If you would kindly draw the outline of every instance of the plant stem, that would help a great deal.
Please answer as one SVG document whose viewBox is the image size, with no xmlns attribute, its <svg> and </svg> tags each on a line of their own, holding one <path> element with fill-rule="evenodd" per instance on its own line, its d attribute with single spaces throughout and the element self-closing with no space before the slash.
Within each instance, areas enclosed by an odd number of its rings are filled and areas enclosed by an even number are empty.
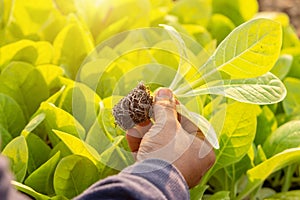
<svg viewBox="0 0 300 200">
<path fill-rule="evenodd" d="M 281 191 L 283 192 L 287 192 L 289 189 L 291 185 L 293 173 L 295 169 L 296 165 L 294 163 L 293 165 L 289 165 L 285 170 L 285 173 L 283 185 Z"/>
</svg>

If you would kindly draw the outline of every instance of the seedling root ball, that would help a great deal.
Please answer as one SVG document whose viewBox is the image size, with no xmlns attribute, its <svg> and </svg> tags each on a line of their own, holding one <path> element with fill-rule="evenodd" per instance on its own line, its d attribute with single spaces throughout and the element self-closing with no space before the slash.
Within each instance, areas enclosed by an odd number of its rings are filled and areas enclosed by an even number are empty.
<svg viewBox="0 0 300 200">
<path fill-rule="evenodd" d="M 142 82 L 137 85 L 137 87 L 132 90 L 128 95 L 120 100 L 113 108 L 113 115 L 115 119 L 116 124 L 118 125 L 125 130 L 132 128 L 135 124 L 139 124 L 148 120 L 152 117 L 153 102 L 153 98 L 150 94 L 150 91 Z"/>
</svg>

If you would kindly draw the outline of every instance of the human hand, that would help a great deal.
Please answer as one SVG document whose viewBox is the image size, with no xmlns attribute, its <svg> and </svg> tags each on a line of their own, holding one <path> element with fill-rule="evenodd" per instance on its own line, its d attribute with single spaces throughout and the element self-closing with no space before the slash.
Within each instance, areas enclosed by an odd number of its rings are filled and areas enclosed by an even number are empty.
<svg viewBox="0 0 300 200">
<path fill-rule="evenodd" d="M 215 155 L 213 149 L 199 129 L 190 121 L 176 112 L 176 102 L 171 91 L 171 90 L 164 88 L 157 91 L 155 95 L 154 112 L 154 119 L 155 123 L 153 124 L 149 121 L 138 125 L 127 131 L 126 137 L 132 152 L 136 153 L 136 160 L 139 161 L 149 158 L 154 158 L 161 159 L 173 164 L 182 174 L 190 188 L 196 186 L 199 182 L 201 178 L 213 164 L 215 160 Z"/>
</svg>

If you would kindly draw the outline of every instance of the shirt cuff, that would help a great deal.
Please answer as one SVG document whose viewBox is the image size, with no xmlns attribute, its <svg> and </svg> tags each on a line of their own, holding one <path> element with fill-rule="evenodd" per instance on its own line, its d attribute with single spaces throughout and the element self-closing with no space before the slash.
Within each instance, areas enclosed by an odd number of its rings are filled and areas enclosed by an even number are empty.
<svg viewBox="0 0 300 200">
<path fill-rule="evenodd" d="M 169 163 L 163 160 L 157 159 L 146 159 L 124 169 L 120 174 L 130 174 L 144 178 L 160 190 L 165 195 L 167 199 L 189 199 L 189 191 L 188 186 L 181 173 L 177 169 L 176 167 Z"/>
</svg>

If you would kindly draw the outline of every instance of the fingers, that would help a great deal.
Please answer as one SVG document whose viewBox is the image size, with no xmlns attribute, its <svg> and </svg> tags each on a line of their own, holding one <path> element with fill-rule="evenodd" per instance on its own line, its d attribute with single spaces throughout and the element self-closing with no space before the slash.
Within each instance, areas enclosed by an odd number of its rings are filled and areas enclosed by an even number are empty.
<svg viewBox="0 0 300 200">
<path fill-rule="evenodd" d="M 153 108 L 154 114 L 155 126 L 161 127 L 162 128 L 166 126 L 170 127 L 175 125 L 177 123 L 177 119 L 176 104 L 171 90 L 166 88 L 161 88 L 163 89 L 158 90 L 155 95 L 155 102 Z"/>
<path fill-rule="evenodd" d="M 152 124 L 153 123 L 149 120 L 130 129 L 126 132 L 126 138 L 128 142 L 128 144 L 132 152 L 137 152 L 139 148 L 142 138 L 145 134 L 151 128 Z"/>
</svg>

